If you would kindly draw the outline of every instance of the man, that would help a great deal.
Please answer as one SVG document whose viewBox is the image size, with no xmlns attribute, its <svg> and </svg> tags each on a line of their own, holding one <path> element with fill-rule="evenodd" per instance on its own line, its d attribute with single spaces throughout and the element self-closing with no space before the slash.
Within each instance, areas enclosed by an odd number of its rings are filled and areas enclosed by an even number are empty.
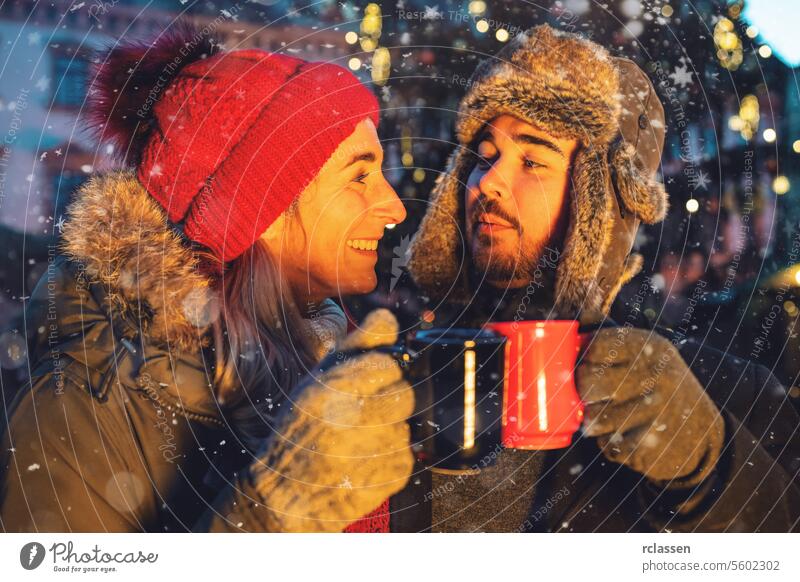
<svg viewBox="0 0 800 582">
<path fill-rule="evenodd" d="M 504 450 L 476 475 L 454 477 L 433 472 L 430 490 L 418 506 L 429 513 L 431 531 L 788 531 L 796 527 L 800 511 L 800 494 L 793 479 L 797 469 L 797 414 L 786 401 L 786 391 L 768 373 L 678 337 L 664 338 L 626 323 L 610 326 L 606 315 L 620 288 L 641 268 L 642 258 L 630 252 L 639 222 L 657 223 L 667 210 L 667 195 L 655 176 L 664 139 L 664 113 L 652 84 L 631 61 L 612 57 L 601 47 L 580 37 L 541 26 L 515 39 L 497 57 L 480 64 L 460 105 L 457 129 L 459 145 L 433 192 L 431 205 L 412 244 L 409 270 L 431 303 L 453 309 L 456 323 L 474 328 L 490 320 L 576 318 L 588 329 L 599 327 L 577 366 L 576 381 L 587 411 L 583 429 L 569 448 L 555 451 Z"/>
</svg>

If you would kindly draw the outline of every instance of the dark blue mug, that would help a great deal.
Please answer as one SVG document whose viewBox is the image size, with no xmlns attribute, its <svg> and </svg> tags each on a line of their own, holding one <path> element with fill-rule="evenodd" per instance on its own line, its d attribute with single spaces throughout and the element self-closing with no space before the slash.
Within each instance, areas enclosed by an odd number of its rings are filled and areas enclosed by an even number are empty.
<svg viewBox="0 0 800 582">
<path fill-rule="evenodd" d="M 477 471 L 482 459 L 494 459 L 500 447 L 505 346 L 506 338 L 494 332 L 476 329 L 436 328 L 417 332 L 405 345 L 380 348 L 383 352 L 392 354 L 400 363 L 407 381 L 412 385 L 415 396 L 415 413 L 409 420 L 412 436 L 412 448 L 418 459 L 425 467 L 437 472 L 462 474 Z M 483 461 L 481 467 L 491 461 Z"/>
</svg>

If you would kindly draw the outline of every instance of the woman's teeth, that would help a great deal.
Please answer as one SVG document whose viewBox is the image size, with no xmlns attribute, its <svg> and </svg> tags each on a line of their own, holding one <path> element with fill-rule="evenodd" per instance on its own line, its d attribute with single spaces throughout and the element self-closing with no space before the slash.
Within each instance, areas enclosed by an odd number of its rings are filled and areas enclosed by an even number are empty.
<svg viewBox="0 0 800 582">
<path fill-rule="evenodd" d="M 377 249 L 378 244 L 378 240 L 354 239 L 347 240 L 347 246 L 360 250 L 373 251 Z"/>
</svg>

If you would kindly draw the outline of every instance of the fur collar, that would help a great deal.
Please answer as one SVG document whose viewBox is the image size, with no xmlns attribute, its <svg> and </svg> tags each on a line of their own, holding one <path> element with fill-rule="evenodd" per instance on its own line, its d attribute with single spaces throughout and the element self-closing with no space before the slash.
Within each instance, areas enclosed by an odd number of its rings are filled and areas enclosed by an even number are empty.
<svg viewBox="0 0 800 582">
<path fill-rule="evenodd" d="M 196 351 L 205 344 L 204 333 L 216 314 L 216 303 L 210 290 L 211 280 L 197 271 L 197 260 L 191 250 L 170 227 L 165 213 L 157 202 L 151 198 L 132 172 L 124 170 L 94 176 L 78 190 L 75 201 L 70 207 L 62 235 L 62 249 L 67 257 L 83 265 L 88 282 L 101 284 L 106 292 L 106 308 L 110 314 L 119 315 L 132 321 L 151 341 L 180 349 Z"/>
</svg>

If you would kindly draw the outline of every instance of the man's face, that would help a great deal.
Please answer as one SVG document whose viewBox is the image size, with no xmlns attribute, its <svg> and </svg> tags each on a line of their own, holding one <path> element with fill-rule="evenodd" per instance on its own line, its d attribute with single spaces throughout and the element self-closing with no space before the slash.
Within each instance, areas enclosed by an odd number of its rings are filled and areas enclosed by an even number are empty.
<svg viewBox="0 0 800 582">
<path fill-rule="evenodd" d="M 575 139 L 560 139 L 510 115 L 502 115 L 487 124 L 477 140 L 477 162 L 467 180 L 465 199 L 465 220 L 467 244 L 474 268 L 494 286 L 517 288 L 528 284 L 546 247 L 559 247 L 567 225 L 571 161 L 578 144 Z"/>
</svg>

